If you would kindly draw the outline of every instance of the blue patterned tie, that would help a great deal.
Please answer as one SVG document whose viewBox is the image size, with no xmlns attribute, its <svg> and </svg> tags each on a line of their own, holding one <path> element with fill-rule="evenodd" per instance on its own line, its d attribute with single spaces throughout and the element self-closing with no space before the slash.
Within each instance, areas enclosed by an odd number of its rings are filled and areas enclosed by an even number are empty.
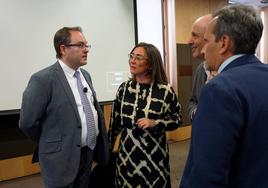
<svg viewBox="0 0 268 188">
<path fill-rule="evenodd" d="M 80 72 L 76 71 L 74 75 L 76 77 L 78 89 L 81 99 L 81 100 L 85 114 L 86 118 L 87 130 L 88 134 L 87 135 L 87 144 L 89 148 L 93 150 L 96 144 L 96 134 L 94 118 L 91 106 L 90 105 L 87 97 L 85 91 L 84 93 L 84 88 L 81 81 Z"/>
</svg>

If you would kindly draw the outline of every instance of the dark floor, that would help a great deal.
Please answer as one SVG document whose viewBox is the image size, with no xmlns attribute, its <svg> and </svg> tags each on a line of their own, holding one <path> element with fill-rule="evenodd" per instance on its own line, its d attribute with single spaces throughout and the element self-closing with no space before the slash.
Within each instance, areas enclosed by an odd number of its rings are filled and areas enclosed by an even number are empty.
<svg viewBox="0 0 268 188">
<path fill-rule="evenodd" d="M 185 163 L 188 153 L 188 151 L 190 140 L 186 140 L 184 141 L 176 142 L 172 142 L 169 144 L 170 150 L 170 166 L 171 174 L 172 188 L 177 188 L 179 184 L 184 167 Z M 0 182 L 0 187 L 3 188 L 44 188 L 41 178 L 39 174 L 35 174 L 37 175 L 33 175 L 21 178 Z"/>
</svg>

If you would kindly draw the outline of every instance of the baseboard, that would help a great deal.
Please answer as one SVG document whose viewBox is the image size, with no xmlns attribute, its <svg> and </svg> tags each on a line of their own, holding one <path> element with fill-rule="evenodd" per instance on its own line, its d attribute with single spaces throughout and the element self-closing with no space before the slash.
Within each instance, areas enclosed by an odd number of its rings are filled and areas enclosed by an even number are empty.
<svg viewBox="0 0 268 188">
<path fill-rule="evenodd" d="M 16 178 L 34 174 L 39 173 L 40 171 L 39 163 L 34 163 L 33 165 L 31 161 L 32 159 L 32 155 L 27 155 L 25 156 L 24 156 L 13 158 L 8 159 L 0 160 L 0 181 L 2 181 Z"/>
<path fill-rule="evenodd" d="M 31 159 L 32 161 L 32 155 L 27 155 L 25 156 L 24 156 L 13 158 L 8 159 L 0 160 L 0 181 L 2 181 L 16 178 L 34 174 L 39 173 L 40 171 L 39 163 L 36 163 L 32 164 Z M 190 138 L 191 134 L 191 126 L 183 126 L 174 131 L 167 132 L 167 139 L 170 141 L 180 141 L 185 140 Z M 117 139 L 115 150 L 117 150 L 119 142 L 118 143 L 119 140 Z"/>
</svg>

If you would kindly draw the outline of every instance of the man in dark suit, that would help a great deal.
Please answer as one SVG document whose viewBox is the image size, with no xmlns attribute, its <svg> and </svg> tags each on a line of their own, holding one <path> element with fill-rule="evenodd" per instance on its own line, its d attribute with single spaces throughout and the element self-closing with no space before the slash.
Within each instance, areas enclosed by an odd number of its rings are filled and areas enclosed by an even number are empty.
<svg viewBox="0 0 268 188">
<path fill-rule="evenodd" d="M 205 44 L 203 50 L 205 54 L 205 59 L 209 70 L 214 71 L 218 71 L 218 75 L 205 85 L 202 91 L 192 129 L 192 137 L 189 155 L 181 182 L 181 188 L 267 188 L 268 184 L 267 172 L 268 166 L 268 143 L 267 139 L 268 131 L 268 86 L 267 82 L 268 78 L 268 69 L 267 65 L 261 63 L 254 55 L 257 45 L 262 35 L 263 25 L 259 12 L 253 7 L 248 5 L 231 5 L 218 10 L 213 15 L 213 20 L 210 22 L 205 34 Z"/>
<path fill-rule="evenodd" d="M 20 117 L 20 128 L 34 141 L 39 145 L 34 155 L 33 160 L 37 159 L 40 163 L 42 177 L 46 188 L 84 188 L 88 187 L 92 164 L 93 160 L 100 164 L 107 164 L 109 155 L 107 137 L 103 113 L 98 103 L 89 73 L 79 67 L 87 64 L 87 56 L 90 47 L 85 38 L 80 27 L 65 27 L 56 32 L 54 39 L 54 45 L 58 59 L 56 63 L 32 75 L 27 87 L 24 91 Z"/>
</svg>

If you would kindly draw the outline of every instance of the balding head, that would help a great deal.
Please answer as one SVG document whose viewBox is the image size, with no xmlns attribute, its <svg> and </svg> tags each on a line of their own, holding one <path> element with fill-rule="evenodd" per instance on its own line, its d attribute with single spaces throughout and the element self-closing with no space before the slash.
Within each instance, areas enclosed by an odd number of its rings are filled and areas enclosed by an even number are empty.
<svg viewBox="0 0 268 188">
<path fill-rule="evenodd" d="M 190 44 L 192 51 L 193 58 L 204 59 L 204 54 L 201 53 L 201 51 L 204 45 L 204 34 L 206 30 L 206 28 L 208 24 L 212 19 L 212 15 L 210 14 L 209 14 L 198 18 L 193 24 L 192 27 L 191 33 L 191 37 L 189 41 L 189 46 Z"/>
</svg>

